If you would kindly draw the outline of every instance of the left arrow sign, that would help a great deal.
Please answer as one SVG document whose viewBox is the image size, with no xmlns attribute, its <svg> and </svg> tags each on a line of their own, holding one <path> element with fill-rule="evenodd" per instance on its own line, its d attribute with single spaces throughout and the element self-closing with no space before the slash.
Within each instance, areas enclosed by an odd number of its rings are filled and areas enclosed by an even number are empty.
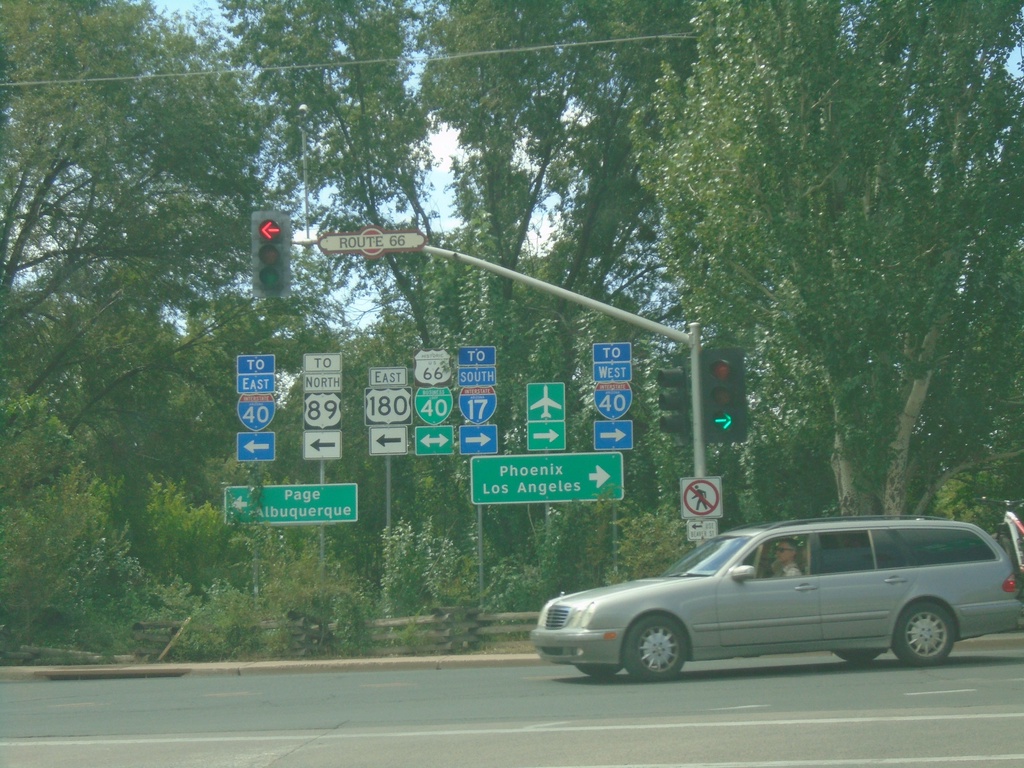
<svg viewBox="0 0 1024 768">
<path fill-rule="evenodd" d="M 238 461 L 273 461 L 275 457 L 275 432 L 245 432 L 237 433 L 236 448 L 236 457 Z"/>
</svg>

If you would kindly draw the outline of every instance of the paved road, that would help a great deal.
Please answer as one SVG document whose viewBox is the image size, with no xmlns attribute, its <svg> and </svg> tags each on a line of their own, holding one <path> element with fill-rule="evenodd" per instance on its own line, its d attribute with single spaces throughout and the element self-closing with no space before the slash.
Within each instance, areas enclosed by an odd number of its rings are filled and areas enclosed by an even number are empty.
<svg viewBox="0 0 1024 768">
<path fill-rule="evenodd" d="M 546 768 L 557 766 L 675 766 L 711 768 L 857 767 L 870 765 L 959 767 L 1024 765 L 1024 641 L 1018 635 L 960 644 L 947 666 L 927 670 L 907 669 L 887 655 L 868 669 L 856 669 L 821 654 L 689 664 L 680 682 L 646 686 L 621 675 L 609 683 L 596 682 L 567 668 L 536 664 L 530 657 L 479 658 L 466 667 L 455 660 L 428 668 L 398 661 L 336 674 L 307 674 L 294 665 L 198 668 L 183 677 L 59 682 L 24 681 L 0 683 L 0 766 L 27 768 L 68 764 L 81 768 L 163 768 L 169 766 L 311 768 L 335 766 Z"/>
</svg>

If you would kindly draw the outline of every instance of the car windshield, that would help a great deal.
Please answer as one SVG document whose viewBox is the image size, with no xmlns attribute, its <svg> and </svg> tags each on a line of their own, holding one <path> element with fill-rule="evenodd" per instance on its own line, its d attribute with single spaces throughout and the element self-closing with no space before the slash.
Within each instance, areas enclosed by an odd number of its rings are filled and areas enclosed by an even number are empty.
<svg viewBox="0 0 1024 768">
<path fill-rule="evenodd" d="M 662 576 L 708 576 L 718 571 L 722 566 L 751 539 L 747 536 L 721 536 L 708 540 L 688 553 L 665 572 Z"/>
</svg>

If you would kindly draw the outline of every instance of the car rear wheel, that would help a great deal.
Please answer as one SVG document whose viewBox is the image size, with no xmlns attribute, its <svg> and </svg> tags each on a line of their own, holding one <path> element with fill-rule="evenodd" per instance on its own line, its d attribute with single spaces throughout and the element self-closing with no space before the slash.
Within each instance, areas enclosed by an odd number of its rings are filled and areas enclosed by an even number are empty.
<svg viewBox="0 0 1024 768">
<path fill-rule="evenodd" d="M 897 657 L 905 663 L 914 666 L 927 666 L 939 664 L 948 657 L 955 641 L 955 628 L 953 620 L 949 613 L 942 607 L 933 603 L 919 603 L 910 606 L 903 611 L 897 622 L 892 648 Z"/>
<path fill-rule="evenodd" d="M 591 677 L 598 679 L 607 679 L 616 675 L 621 669 L 621 665 L 591 664 L 578 664 L 577 667 L 579 671 Z"/>
<path fill-rule="evenodd" d="M 686 653 L 686 640 L 681 626 L 677 620 L 667 616 L 654 615 L 641 618 L 627 632 L 623 649 L 623 660 L 625 668 L 630 675 L 645 681 L 657 681 L 677 679 L 684 662 Z"/>
</svg>

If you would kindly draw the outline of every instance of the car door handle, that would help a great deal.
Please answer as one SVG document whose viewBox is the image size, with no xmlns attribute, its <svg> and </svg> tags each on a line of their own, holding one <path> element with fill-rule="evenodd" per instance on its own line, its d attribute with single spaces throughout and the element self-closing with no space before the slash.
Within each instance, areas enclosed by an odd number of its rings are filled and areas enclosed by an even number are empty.
<svg viewBox="0 0 1024 768">
<path fill-rule="evenodd" d="M 906 583 L 908 579 L 898 576 L 890 576 L 884 580 L 885 583 L 890 584 L 899 584 Z"/>
<path fill-rule="evenodd" d="M 795 587 L 795 591 L 803 592 L 816 590 L 818 588 L 816 584 L 804 583 Z"/>
</svg>

